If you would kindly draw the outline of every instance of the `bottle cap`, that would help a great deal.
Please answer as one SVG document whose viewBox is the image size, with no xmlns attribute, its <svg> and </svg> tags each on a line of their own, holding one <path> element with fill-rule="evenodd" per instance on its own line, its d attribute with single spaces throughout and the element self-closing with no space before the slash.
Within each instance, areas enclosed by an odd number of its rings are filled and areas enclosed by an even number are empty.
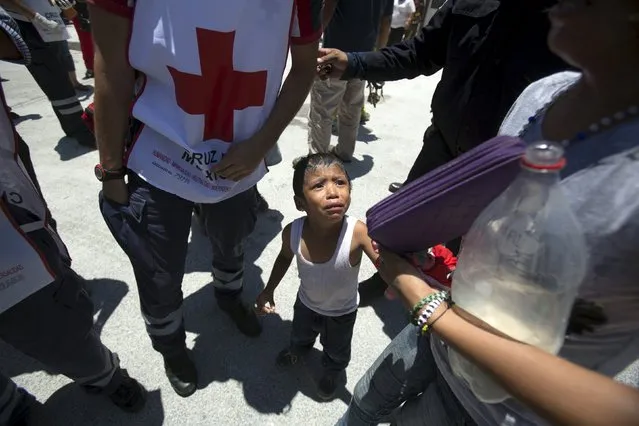
<svg viewBox="0 0 639 426">
<path fill-rule="evenodd" d="M 543 141 L 539 141 L 528 146 L 522 159 L 522 166 L 530 169 L 542 171 L 558 171 L 564 168 L 566 163 L 564 156 L 564 149 L 559 145 L 555 143 Z"/>
</svg>

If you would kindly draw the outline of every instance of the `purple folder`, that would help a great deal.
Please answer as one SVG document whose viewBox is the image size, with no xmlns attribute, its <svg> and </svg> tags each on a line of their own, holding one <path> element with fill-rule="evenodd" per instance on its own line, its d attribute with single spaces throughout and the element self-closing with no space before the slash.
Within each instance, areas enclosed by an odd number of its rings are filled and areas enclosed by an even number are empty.
<svg viewBox="0 0 639 426">
<path fill-rule="evenodd" d="M 525 143 L 518 138 L 502 136 L 490 140 L 467 152 L 409 184 L 369 209 L 367 213 L 367 224 L 370 236 L 380 244 L 394 251 L 402 253 L 419 251 L 437 244 L 444 243 L 465 234 L 479 214 L 511 183 L 520 170 L 520 160 L 525 150 Z"/>
</svg>

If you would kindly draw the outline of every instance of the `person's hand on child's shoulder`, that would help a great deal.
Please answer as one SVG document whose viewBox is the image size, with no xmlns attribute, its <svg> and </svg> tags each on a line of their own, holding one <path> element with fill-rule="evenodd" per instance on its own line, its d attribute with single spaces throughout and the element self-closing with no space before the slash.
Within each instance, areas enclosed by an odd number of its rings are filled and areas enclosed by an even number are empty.
<svg viewBox="0 0 639 426">
<path fill-rule="evenodd" d="M 255 310 L 258 315 L 265 315 L 275 313 L 274 293 L 268 289 L 264 289 L 258 296 L 256 301 Z"/>
</svg>

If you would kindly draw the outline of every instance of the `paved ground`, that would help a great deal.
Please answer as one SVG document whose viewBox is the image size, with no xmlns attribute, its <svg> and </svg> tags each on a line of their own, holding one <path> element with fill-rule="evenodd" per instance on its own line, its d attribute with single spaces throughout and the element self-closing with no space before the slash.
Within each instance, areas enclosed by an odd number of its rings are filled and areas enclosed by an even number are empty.
<svg viewBox="0 0 639 426">
<path fill-rule="evenodd" d="M 9 105 L 18 113 L 28 118 L 16 127 L 30 147 L 43 190 L 74 260 L 75 269 L 88 280 L 97 307 L 96 320 L 105 344 L 119 353 L 123 364 L 150 392 L 146 410 L 135 417 L 121 414 L 102 399 L 88 396 L 62 376 L 42 372 L 39 364 L 17 353 L 0 342 L 1 370 L 35 395 L 44 406 L 36 420 L 37 425 L 237 425 L 331 425 L 341 416 L 356 382 L 390 340 L 404 325 L 401 307 L 389 302 L 360 310 L 353 340 L 353 358 L 348 370 L 349 381 L 339 398 L 329 403 L 319 403 L 315 395 L 319 350 L 304 365 L 289 372 L 278 371 L 273 362 L 277 353 L 287 343 L 298 280 L 296 270 L 289 271 L 276 294 L 279 315 L 265 319 L 263 336 L 253 341 L 240 336 L 226 317 L 216 308 L 209 273 L 209 246 L 196 231 L 191 237 L 184 286 L 188 346 L 193 348 L 200 374 L 201 390 L 188 399 L 181 399 L 173 392 L 164 375 L 160 356 L 152 350 L 140 316 L 135 283 L 128 260 L 111 237 L 99 213 L 97 203 L 98 182 L 93 178 L 92 169 L 97 160 L 97 153 L 80 147 L 72 140 L 65 138 L 46 99 L 23 67 L 2 63 L 0 74 L 9 81 L 3 84 Z M 386 84 L 384 102 L 375 109 L 368 105 L 373 120 L 361 130 L 354 163 L 348 167 L 354 181 L 351 215 L 364 219 L 367 208 L 389 194 L 386 189 L 390 181 L 403 180 L 420 147 L 422 134 L 429 120 L 429 102 L 439 76 Z M 293 204 L 291 159 L 306 152 L 306 128 L 308 101 L 279 140 L 285 161 L 273 169 L 258 186 L 271 205 L 271 211 L 262 216 L 248 244 L 246 298 L 253 299 L 266 281 L 279 247 L 278 235 L 282 226 L 298 216 Z M 365 262 L 359 277 L 368 278 L 373 268 Z M 85 75 L 78 52 L 74 52 L 79 76 Z"/>
</svg>

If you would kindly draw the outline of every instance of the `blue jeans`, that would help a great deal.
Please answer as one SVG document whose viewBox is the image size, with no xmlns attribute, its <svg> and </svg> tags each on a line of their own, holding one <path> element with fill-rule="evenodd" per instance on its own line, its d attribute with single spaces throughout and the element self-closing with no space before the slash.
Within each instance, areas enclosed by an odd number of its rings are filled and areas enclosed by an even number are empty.
<svg viewBox="0 0 639 426">
<path fill-rule="evenodd" d="M 450 426 L 474 425 L 474 423 L 456 398 L 439 372 L 432 354 L 429 335 L 421 336 L 415 326 L 409 324 L 391 342 L 357 384 L 347 412 L 338 424 L 351 426 L 368 425 L 376 425 L 393 415 L 395 424 L 404 424 Z"/>
</svg>

